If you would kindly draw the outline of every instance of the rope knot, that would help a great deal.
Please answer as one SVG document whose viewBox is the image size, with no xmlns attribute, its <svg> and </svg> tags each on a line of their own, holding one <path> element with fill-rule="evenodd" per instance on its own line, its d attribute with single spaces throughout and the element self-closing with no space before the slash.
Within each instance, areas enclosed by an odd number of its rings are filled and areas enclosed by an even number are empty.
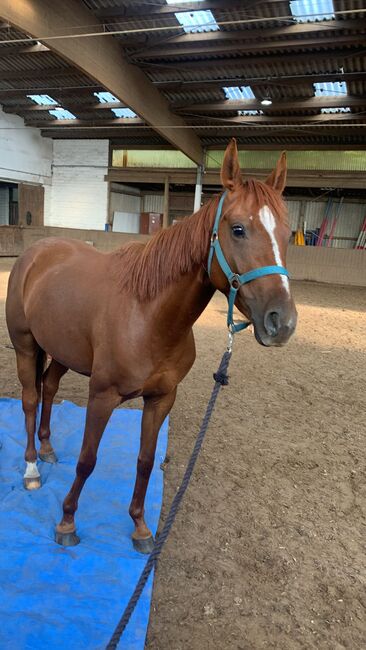
<svg viewBox="0 0 366 650">
<path fill-rule="evenodd" d="M 229 384 L 229 379 L 228 375 L 225 372 L 221 371 L 217 371 L 219 372 L 213 374 L 213 379 L 214 377 L 215 382 L 220 384 L 223 386 L 225 386 Z"/>
</svg>

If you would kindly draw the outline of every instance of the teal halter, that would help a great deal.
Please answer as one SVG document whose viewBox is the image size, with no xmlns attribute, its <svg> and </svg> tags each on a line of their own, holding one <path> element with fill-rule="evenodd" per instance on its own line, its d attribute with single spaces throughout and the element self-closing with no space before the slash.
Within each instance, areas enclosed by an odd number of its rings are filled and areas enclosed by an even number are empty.
<svg viewBox="0 0 366 650">
<path fill-rule="evenodd" d="M 230 285 L 230 289 L 228 299 L 228 305 L 227 324 L 230 331 L 233 334 L 246 328 L 251 324 L 248 322 L 240 322 L 235 324 L 233 318 L 233 310 L 236 297 L 238 291 L 242 285 L 250 282 L 255 279 L 266 276 L 277 274 L 289 276 L 287 269 L 278 265 L 260 267 L 240 275 L 233 272 L 230 268 L 226 260 L 219 242 L 218 233 L 219 223 L 221 218 L 222 208 L 227 193 L 225 191 L 220 199 L 217 210 L 211 238 L 211 243 L 208 261 L 208 274 L 211 278 L 211 268 L 214 252 L 220 266 Z"/>
</svg>

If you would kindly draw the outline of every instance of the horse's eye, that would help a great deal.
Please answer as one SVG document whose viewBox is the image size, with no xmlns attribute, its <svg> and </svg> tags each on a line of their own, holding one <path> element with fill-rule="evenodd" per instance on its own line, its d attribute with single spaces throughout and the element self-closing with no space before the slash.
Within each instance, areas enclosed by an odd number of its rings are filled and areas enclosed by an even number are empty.
<svg viewBox="0 0 366 650">
<path fill-rule="evenodd" d="M 232 227 L 232 232 L 235 238 L 244 238 L 246 234 L 244 226 L 240 224 L 234 224 Z"/>
</svg>

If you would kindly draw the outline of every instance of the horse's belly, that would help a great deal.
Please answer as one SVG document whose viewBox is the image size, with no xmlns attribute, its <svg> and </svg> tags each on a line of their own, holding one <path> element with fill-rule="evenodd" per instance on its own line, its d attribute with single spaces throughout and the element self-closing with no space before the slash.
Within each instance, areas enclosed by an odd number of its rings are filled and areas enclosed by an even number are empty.
<svg viewBox="0 0 366 650">
<path fill-rule="evenodd" d="M 75 291 L 72 277 L 69 282 L 65 272 L 62 284 L 55 273 L 49 272 L 47 276 L 39 279 L 25 297 L 24 304 L 24 310 L 27 322 L 34 337 L 39 345 L 44 350 L 53 358 L 66 367 L 83 374 L 91 375 L 93 360 L 93 352 L 91 342 L 91 328 L 97 316 L 97 305 L 92 306 L 85 300 L 86 288 L 82 287 Z"/>
</svg>

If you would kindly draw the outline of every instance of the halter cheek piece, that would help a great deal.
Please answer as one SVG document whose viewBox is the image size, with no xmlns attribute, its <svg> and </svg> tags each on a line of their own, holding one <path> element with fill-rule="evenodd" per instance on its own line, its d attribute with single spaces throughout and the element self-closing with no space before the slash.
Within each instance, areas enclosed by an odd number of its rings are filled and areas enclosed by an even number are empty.
<svg viewBox="0 0 366 650">
<path fill-rule="evenodd" d="M 208 274 L 211 279 L 211 268 L 214 252 L 221 268 L 229 283 L 230 289 L 228 297 L 228 305 L 227 324 L 230 331 L 233 334 L 244 329 L 249 326 L 250 322 L 240 322 L 235 324 L 233 318 L 233 309 L 237 293 L 241 286 L 254 280 L 261 277 L 278 274 L 290 277 L 287 269 L 278 265 L 260 267 L 243 274 L 239 275 L 233 272 L 230 268 L 226 260 L 219 242 L 218 233 L 219 224 L 221 217 L 223 204 L 227 193 L 224 192 L 220 199 L 217 210 L 211 238 L 211 243 L 208 261 Z"/>
</svg>

